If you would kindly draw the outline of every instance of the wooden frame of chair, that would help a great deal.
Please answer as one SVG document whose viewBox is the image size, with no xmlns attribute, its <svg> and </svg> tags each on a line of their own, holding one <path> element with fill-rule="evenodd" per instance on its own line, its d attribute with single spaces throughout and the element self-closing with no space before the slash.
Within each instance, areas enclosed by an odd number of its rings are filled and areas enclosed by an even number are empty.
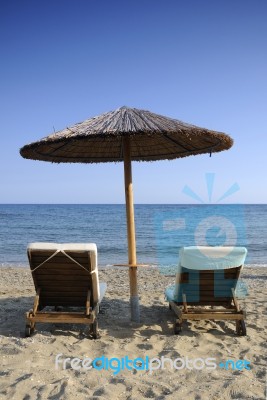
<svg viewBox="0 0 267 400">
<path fill-rule="evenodd" d="M 39 311 L 39 303 L 40 289 L 39 287 L 35 296 L 33 308 L 25 314 L 26 319 L 25 336 L 28 337 L 34 333 L 35 329 L 35 322 L 46 323 L 64 323 L 83 324 L 90 325 L 91 331 L 94 339 L 99 338 L 98 329 L 97 317 L 99 306 L 94 307 L 90 307 L 90 300 L 91 292 L 92 291 L 88 290 L 87 298 L 84 312 L 78 312 L 46 311 Z"/>
<path fill-rule="evenodd" d="M 214 270 L 199 270 L 199 289 L 200 299 L 189 305 L 187 299 L 186 293 L 182 293 L 182 302 L 169 301 L 169 308 L 173 310 L 178 318 L 174 321 L 174 331 L 176 335 L 182 331 L 182 324 L 184 320 L 236 320 L 236 333 L 241 336 L 246 336 L 246 328 L 244 320 L 246 316 L 245 311 L 241 310 L 235 294 L 235 285 L 231 289 L 231 297 L 219 297 L 214 295 Z M 224 269 L 224 278 L 234 279 L 237 283 L 242 266 L 234 268 Z M 192 270 L 182 268 L 179 281 L 179 284 L 188 282 L 188 275 Z M 224 309 L 215 309 L 214 306 L 220 306 Z M 210 306 L 213 307 L 208 309 L 199 306 Z"/>
<path fill-rule="evenodd" d="M 33 308 L 26 313 L 26 319 L 25 336 L 28 337 L 34 332 L 36 323 L 62 323 L 85 324 L 90 326 L 90 332 L 95 339 L 99 337 L 98 328 L 97 316 L 99 312 L 99 303 L 94 300 L 93 291 L 93 284 L 91 266 L 90 252 L 86 251 L 79 251 L 71 250 L 70 255 L 63 252 L 56 252 L 53 250 L 46 250 L 28 251 L 28 255 L 33 279 L 36 290 L 36 294 L 34 298 Z M 64 307 L 78 308 L 83 311 L 60 311 L 59 306 Z M 55 311 L 43 311 L 46 306 L 53 307 Z"/>
</svg>

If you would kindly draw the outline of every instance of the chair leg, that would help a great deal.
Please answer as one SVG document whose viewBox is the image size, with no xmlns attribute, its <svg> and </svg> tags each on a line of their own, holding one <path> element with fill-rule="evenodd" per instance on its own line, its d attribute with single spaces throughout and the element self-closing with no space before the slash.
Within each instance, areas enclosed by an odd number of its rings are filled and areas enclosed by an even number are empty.
<svg viewBox="0 0 267 400">
<path fill-rule="evenodd" d="M 26 318 L 25 333 L 25 337 L 29 337 L 34 333 L 35 329 L 35 322 L 30 321 L 29 319 L 30 315 L 33 315 L 33 310 L 30 310 L 30 311 L 26 313 Z"/>
<path fill-rule="evenodd" d="M 180 319 L 176 319 L 174 323 L 174 334 L 176 335 L 180 333 L 181 333 L 182 329 L 182 320 Z"/>
<path fill-rule="evenodd" d="M 236 331 L 237 335 L 242 336 L 246 336 L 247 333 L 246 328 L 245 321 L 243 320 L 236 320 Z"/>
<path fill-rule="evenodd" d="M 34 333 L 35 329 L 35 323 L 33 322 L 27 322 L 25 328 L 25 337 L 29 337 Z"/>
<path fill-rule="evenodd" d="M 97 318 L 92 325 L 92 334 L 94 339 L 98 339 L 100 336 L 98 330 L 98 323 Z"/>
</svg>

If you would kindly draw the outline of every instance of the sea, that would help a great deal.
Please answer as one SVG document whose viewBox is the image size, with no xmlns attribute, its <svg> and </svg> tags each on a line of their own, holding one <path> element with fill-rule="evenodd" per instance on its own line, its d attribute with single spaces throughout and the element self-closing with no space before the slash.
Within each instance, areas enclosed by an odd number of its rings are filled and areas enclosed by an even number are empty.
<svg viewBox="0 0 267 400">
<path fill-rule="evenodd" d="M 259 266 L 267 263 L 267 205 L 226 205 L 220 204 L 188 205 L 162 204 L 158 205 L 138 204 L 135 207 L 136 242 L 138 263 L 167 268 L 177 265 L 179 250 L 182 246 L 210 245 L 245 246 L 248 251 L 246 263 Z M 127 263 L 127 234 L 125 205 L 121 204 L 104 205 L 90 204 L 17 204 L 1 204 L 0 209 L 0 266 L 14 266 L 24 267 L 28 265 L 26 248 L 30 242 L 83 243 L 96 243 L 98 251 L 98 266 L 105 267 Z"/>
</svg>

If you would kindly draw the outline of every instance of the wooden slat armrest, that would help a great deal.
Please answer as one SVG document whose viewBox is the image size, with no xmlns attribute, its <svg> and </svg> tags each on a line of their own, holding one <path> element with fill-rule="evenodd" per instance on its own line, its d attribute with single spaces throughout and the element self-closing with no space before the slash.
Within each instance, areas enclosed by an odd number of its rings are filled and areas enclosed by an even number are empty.
<svg viewBox="0 0 267 400">
<path fill-rule="evenodd" d="M 186 294 L 184 293 L 183 292 L 182 297 L 183 301 L 184 311 L 185 312 L 187 313 L 188 311 L 186 298 Z"/>
<path fill-rule="evenodd" d="M 39 303 L 39 299 L 41 290 L 42 289 L 38 288 L 35 296 L 33 308 L 33 315 L 35 315 L 38 309 Z"/>
<path fill-rule="evenodd" d="M 237 299 L 235 295 L 235 290 L 234 288 L 230 289 L 232 290 L 233 300 L 236 310 L 236 311 L 240 311 L 240 307 L 238 303 Z"/>
<path fill-rule="evenodd" d="M 90 313 L 90 302 L 91 292 L 92 291 L 88 290 L 86 304 L 86 315 L 88 316 Z"/>
</svg>

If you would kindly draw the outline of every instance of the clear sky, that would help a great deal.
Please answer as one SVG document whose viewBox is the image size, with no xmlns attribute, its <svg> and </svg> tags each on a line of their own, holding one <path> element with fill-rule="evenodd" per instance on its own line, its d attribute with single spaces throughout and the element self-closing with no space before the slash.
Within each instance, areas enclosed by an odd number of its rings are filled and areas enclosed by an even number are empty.
<svg viewBox="0 0 267 400">
<path fill-rule="evenodd" d="M 182 191 L 186 184 L 208 202 L 205 180 L 205 173 L 215 173 L 214 201 L 223 195 L 228 188 L 236 182 L 241 189 L 223 201 L 230 203 L 267 203 L 267 2 L 263 0 L 133 0 L 56 0 L 0 0 L 0 96 L 1 134 L 0 182 L 1 188 L 0 203 L 124 203 L 123 164 L 94 164 L 93 165 L 63 164 L 59 165 L 22 159 L 19 153 L 20 147 L 72 124 L 124 105 L 143 109 L 230 134 L 235 141 L 233 149 L 212 156 L 204 155 L 175 160 L 149 163 L 133 163 L 135 203 L 196 203 Z"/>
</svg>

